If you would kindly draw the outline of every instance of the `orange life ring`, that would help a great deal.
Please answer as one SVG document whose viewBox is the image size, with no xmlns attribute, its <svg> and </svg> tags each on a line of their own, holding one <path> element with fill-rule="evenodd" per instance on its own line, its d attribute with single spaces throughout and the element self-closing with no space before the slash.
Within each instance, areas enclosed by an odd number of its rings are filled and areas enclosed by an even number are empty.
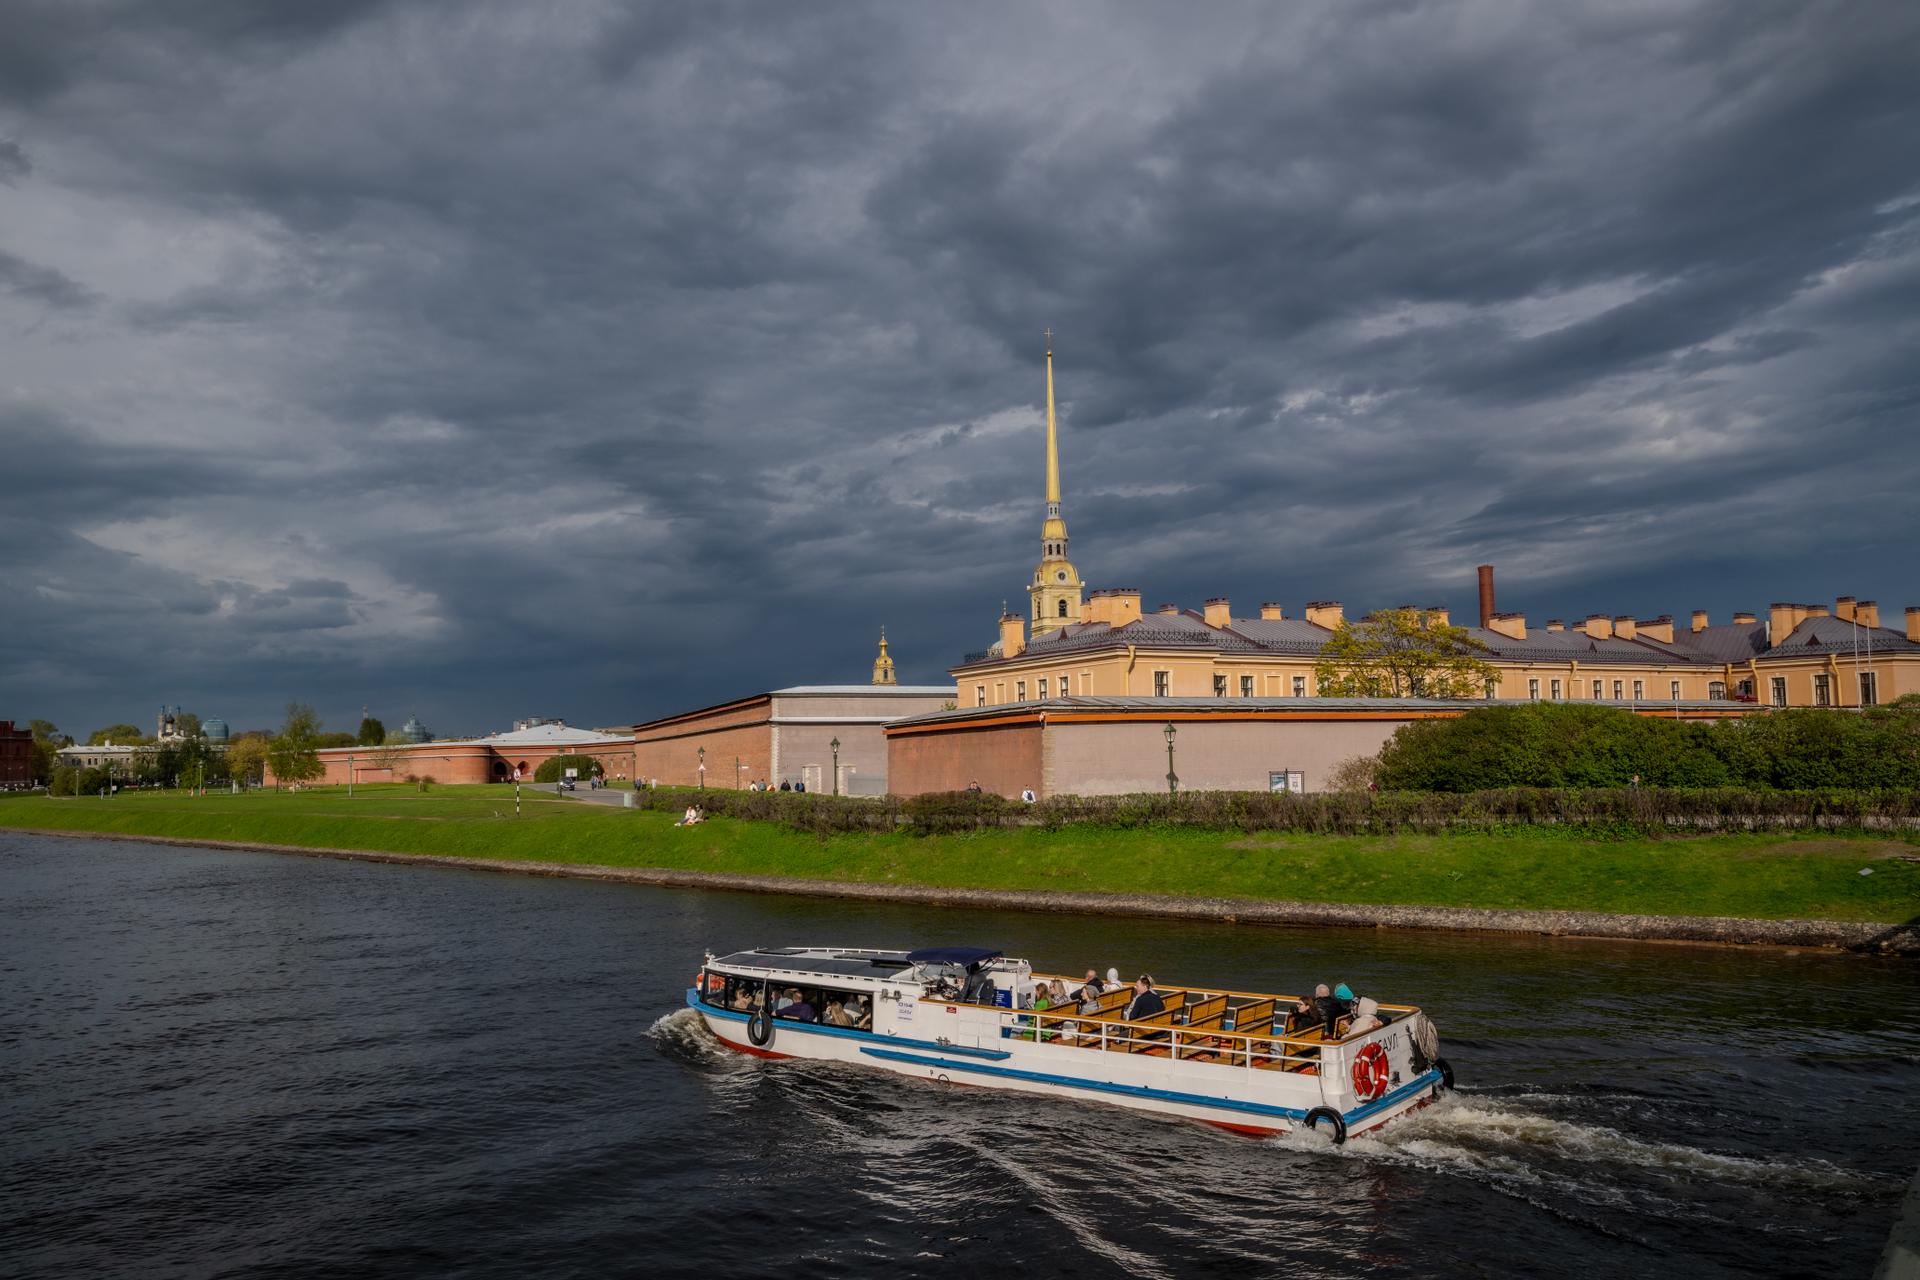
<svg viewBox="0 0 1920 1280">
<path fill-rule="evenodd" d="M 1362 1101 L 1370 1101 L 1380 1096 L 1386 1091 L 1391 1072 L 1388 1056 L 1384 1049 L 1377 1041 L 1364 1046 L 1354 1060 L 1351 1071 L 1352 1079 L 1357 1094 Z"/>
</svg>

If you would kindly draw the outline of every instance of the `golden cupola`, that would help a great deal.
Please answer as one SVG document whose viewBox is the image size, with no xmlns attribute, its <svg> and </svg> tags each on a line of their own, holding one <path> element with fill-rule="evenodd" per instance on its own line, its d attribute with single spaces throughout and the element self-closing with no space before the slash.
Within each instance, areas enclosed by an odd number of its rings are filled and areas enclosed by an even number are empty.
<svg viewBox="0 0 1920 1280">
<path fill-rule="evenodd" d="M 1030 586 L 1032 635 L 1036 638 L 1046 633 L 1080 621 L 1084 586 L 1068 556 L 1069 535 L 1061 510 L 1062 505 L 1050 329 L 1046 333 L 1046 510 L 1042 533 L 1043 553 Z"/>
<path fill-rule="evenodd" d="M 894 663 L 889 653 L 884 627 L 880 631 L 878 654 L 873 665 L 871 685 L 897 685 L 897 680 Z"/>
</svg>

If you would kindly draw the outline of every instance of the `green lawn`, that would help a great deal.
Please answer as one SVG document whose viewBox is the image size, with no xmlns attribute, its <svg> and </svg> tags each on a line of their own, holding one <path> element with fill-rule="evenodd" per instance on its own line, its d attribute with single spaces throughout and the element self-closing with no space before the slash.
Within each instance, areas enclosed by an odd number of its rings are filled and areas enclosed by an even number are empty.
<svg viewBox="0 0 1920 1280">
<path fill-rule="evenodd" d="M 1872 836 L 1714 836 L 1587 841 L 1552 833 L 1372 837 L 1073 828 L 1052 832 L 1027 828 L 962 835 L 804 835 L 778 825 L 717 818 L 696 829 L 675 829 L 670 815 L 528 794 L 516 820 L 511 791 L 500 787 L 439 787 L 426 795 L 405 786 L 372 786 L 350 798 L 338 790 L 197 797 L 175 793 L 128 793 L 115 798 L 0 797 L 0 825 L 617 866 L 668 867 L 783 876 L 959 887 L 1103 891 L 1337 902 L 1903 922 L 1920 916 L 1920 841 Z"/>
</svg>

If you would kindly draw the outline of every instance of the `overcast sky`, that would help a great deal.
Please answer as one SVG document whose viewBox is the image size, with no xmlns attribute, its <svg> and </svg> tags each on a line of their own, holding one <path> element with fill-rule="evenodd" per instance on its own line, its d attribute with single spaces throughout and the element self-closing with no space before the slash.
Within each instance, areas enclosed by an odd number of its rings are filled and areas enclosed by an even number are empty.
<svg viewBox="0 0 1920 1280">
<path fill-rule="evenodd" d="M 1765 608 L 1769 601 L 1877 597 L 1890 621 L 1920 593 L 1920 4 L 1886 3 L 1224 4 L 613 4 L 0 1 L 0 718 L 44 716 L 77 733 L 170 704 L 264 728 L 296 697 L 348 729 L 363 706 L 443 732 L 487 731 L 529 714 L 611 725 L 783 684 L 864 681 L 884 623 L 905 681 L 926 682 L 993 638 L 1002 600 L 1022 609 L 1042 519 L 1042 329 L 1054 329 L 1067 516 L 1083 578 L 1191 606 L 1227 594 L 1243 615 L 1265 600 L 1473 606 L 1475 564 L 1498 564 L 1501 607 L 1545 617 Z"/>
</svg>

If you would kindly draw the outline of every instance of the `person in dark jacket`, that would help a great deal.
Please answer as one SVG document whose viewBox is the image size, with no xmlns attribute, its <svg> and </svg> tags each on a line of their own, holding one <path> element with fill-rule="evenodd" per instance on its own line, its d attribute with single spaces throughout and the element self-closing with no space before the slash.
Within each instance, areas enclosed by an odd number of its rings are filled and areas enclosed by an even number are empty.
<svg viewBox="0 0 1920 1280">
<path fill-rule="evenodd" d="M 1126 1007 L 1123 1017 L 1124 1021 L 1136 1021 L 1165 1011 L 1164 1001 L 1153 989 L 1151 975 L 1142 975 L 1135 981 L 1133 998 Z"/>
<path fill-rule="evenodd" d="M 799 989 L 789 989 L 786 993 L 786 1002 L 777 1009 L 778 1017 L 808 1022 L 815 1022 L 816 1015 L 813 1006 L 807 1002 Z"/>
</svg>

